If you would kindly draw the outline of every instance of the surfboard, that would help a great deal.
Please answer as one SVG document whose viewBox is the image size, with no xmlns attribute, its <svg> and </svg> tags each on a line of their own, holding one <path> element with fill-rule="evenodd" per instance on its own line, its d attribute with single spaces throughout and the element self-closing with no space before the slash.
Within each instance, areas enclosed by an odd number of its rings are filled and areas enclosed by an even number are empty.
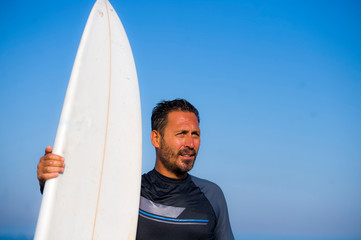
<svg viewBox="0 0 361 240">
<path fill-rule="evenodd" d="M 84 30 L 73 67 L 64 102 L 53 149 L 53 153 L 64 156 L 66 165 L 64 173 L 55 179 L 46 182 L 35 234 L 36 240 L 78 239 L 134 239 L 136 235 L 140 193 L 141 173 L 141 152 L 142 148 L 141 135 L 141 112 L 138 82 L 133 57 L 128 39 L 120 20 L 111 4 L 106 0 L 98 0 L 93 7 Z"/>
</svg>

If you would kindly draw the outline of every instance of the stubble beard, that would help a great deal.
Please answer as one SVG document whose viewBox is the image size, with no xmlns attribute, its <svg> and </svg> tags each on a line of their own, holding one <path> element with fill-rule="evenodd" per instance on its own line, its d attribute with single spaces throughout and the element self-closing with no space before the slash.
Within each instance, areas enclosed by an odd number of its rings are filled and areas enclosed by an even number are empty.
<svg viewBox="0 0 361 240">
<path fill-rule="evenodd" d="M 197 152 L 193 149 L 186 149 L 178 151 L 177 153 L 173 152 L 163 139 L 161 139 L 160 145 L 159 158 L 162 163 L 167 170 L 173 173 L 177 176 L 182 176 L 192 169 L 196 158 Z M 182 164 L 177 164 L 178 158 L 178 157 L 183 154 L 193 154 L 195 159 L 191 160 L 184 160 L 183 159 Z"/>
</svg>

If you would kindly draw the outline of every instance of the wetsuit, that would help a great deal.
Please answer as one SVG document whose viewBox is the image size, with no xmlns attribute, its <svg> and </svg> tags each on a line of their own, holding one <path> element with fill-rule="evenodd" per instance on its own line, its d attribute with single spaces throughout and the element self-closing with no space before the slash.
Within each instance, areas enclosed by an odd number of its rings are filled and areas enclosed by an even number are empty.
<svg viewBox="0 0 361 240">
<path fill-rule="evenodd" d="M 137 236 L 137 240 L 158 240 L 169 239 L 173 240 L 200 239 L 230 240 L 234 239 L 230 225 L 226 203 L 224 196 L 220 188 L 214 183 L 189 175 L 184 179 L 181 180 L 168 178 L 153 170 L 142 176 L 141 196 L 139 214 Z"/>
</svg>

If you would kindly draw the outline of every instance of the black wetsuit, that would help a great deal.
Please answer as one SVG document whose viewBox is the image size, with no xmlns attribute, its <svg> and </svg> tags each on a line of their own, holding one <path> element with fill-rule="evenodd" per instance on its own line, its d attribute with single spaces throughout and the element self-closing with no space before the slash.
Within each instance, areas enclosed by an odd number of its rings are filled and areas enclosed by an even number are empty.
<svg viewBox="0 0 361 240">
<path fill-rule="evenodd" d="M 141 196 L 139 214 L 137 236 L 137 240 L 161 240 L 165 239 L 170 240 L 204 239 L 229 240 L 234 239 L 230 225 L 226 202 L 223 194 L 220 188 L 214 183 L 189 175 L 184 179 L 180 180 L 168 178 L 153 170 L 142 176 Z"/>
</svg>

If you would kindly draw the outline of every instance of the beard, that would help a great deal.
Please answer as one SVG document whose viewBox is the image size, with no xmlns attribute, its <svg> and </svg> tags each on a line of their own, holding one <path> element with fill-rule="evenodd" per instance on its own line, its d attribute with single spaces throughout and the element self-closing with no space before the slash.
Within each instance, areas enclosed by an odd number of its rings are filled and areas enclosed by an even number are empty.
<svg viewBox="0 0 361 240">
<path fill-rule="evenodd" d="M 197 151 L 194 149 L 188 148 L 182 149 L 177 152 L 172 151 L 172 150 L 166 143 L 163 139 L 161 139 L 159 151 L 159 154 L 160 160 L 166 169 L 171 172 L 178 176 L 182 176 L 192 169 L 197 155 Z M 185 160 L 179 160 L 178 157 L 184 155 L 191 155 L 195 157 L 193 159 Z"/>
</svg>

